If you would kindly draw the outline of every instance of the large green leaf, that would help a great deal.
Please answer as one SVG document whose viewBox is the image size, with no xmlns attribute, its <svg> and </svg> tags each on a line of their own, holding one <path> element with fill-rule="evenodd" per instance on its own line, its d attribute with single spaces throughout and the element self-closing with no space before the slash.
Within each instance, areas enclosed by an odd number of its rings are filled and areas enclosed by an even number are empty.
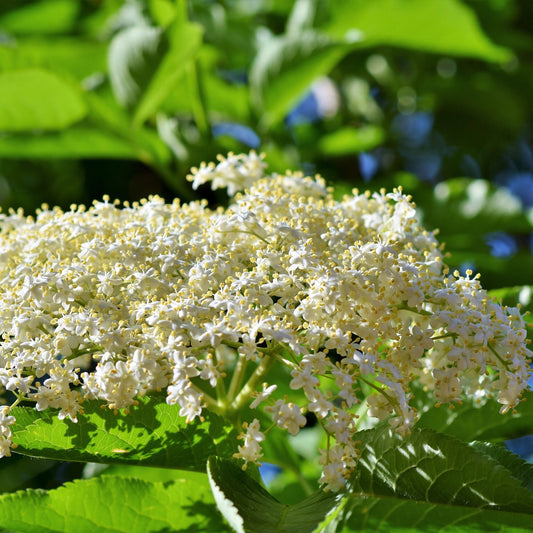
<svg viewBox="0 0 533 533">
<path fill-rule="evenodd" d="M 481 447 L 473 447 L 445 435 L 426 430 L 415 430 L 408 437 L 402 438 L 385 426 L 358 433 L 360 456 L 342 512 L 348 519 L 343 531 L 484 531 L 515 527 L 519 530 L 531 528 L 533 509 L 533 494 L 525 488 L 531 481 L 530 471 L 525 480 L 515 477 L 516 466 L 509 458 Z"/>
<path fill-rule="evenodd" d="M 351 481 L 353 496 L 370 496 L 391 497 L 454 506 L 500 510 L 533 514 L 533 494 L 524 488 L 519 480 L 498 462 L 487 455 L 454 438 L 428 430 L 415 429 L 408 437 L 402 438 L 385 425 L 375 429 L 360 432 L 358 436 L 360 456 L 355 473 Z"/>
<path fill-rule="evenodd" d="M 236 532 L 262 533 L 309 533 L 315 530 L 317 526 L 336 505 L 338 498 L 335 494 L 318 491 L 301 502 L 291 506 L 283 504 L 271 496 L 264 488 L 241 469 L 232 461 L 214 457 L 208 460 L 208 474 L 211 486 L 218 508 Z"/>
<path fill-rule="evenodd" d="M 330 5 L 331 17 L 324 30 L 337 39 L 349 37 L 359 40 L 359 46 L 389 45 L 442 54 L 473 57 L 491 61 L 500 62 L 509 60 L 512 56 L 509 50 L 494 44 L 484 35 L 473 11 L 458 0 L 333 0 Z"/>
<path fill-rule="evenodd" d="M 0 527 L 22 533 L 92 533 L 96 531 L 104 533 L 142 533 L 168 531 L 202 531 L 221 532 L 228 531 L 216 509 L 206 476 L 182 472 L 180 478 L 164 483 L 117 476 L 103 476 L 87 480 L 78 480 L 51 491 L 29 490 L 0 496 Z"/>
<path fill-rule="evenodd" d="M 351 45 L 334 41 L 327 37 L 312 30 L 308 30 L 297 34 L 290 34 L 270 39 L 260 49 L 252 65 L 250 73 L 250 90 L 252 102 L 258 113 L 262 115 L 262 126 L 267 127 L 281 120 L 317 77 L 327 75 L 343 56 L 351 50 Z"/>
<path fill-rule="evenodd" d="M 100 402 L 90 400 L 84 404 L 85 414 L 78 416 L 78 423 L 57 419 L 57 413 L 52 410 L 40 412 L 30 408 L 18 407 L 13 410 L 17 420 L 13 430 L 13 440 L 18 446 L 15 452 L 33 456 L 72 461 L 135 464 L 199 471 L 204 471 L 207 458 L 214 454 L 224 457 L 232 457 L 238 443 L 236 430 L 217 415 L 206 412 L 204 422 L 194 421 L 188 424 L 179 415 L 179 407 L 167 405 L 162 398 L 142 398 L 128 415 L 116 414 L 109 410 L 102 410 Z"/>
<path fill-rule="evenodd" d="M 36 130 L 56 130 L 64 128 L 82 119 L 87 114 L 87 108 L 80 92 L 54 74 L 41 69 L 26 69 L 15 71 L 7 71 L 0 74 L 0 131 L 10 132 Z"/>
</svg>

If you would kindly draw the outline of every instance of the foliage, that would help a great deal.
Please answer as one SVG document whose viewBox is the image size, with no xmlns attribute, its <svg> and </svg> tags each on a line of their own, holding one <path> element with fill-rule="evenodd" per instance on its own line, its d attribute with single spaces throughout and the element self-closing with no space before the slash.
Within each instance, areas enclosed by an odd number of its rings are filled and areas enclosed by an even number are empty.
<svg viewBox="0 0 533 533">
<path fill-rule="evenodd" d="M 334 183 L 339 196 L 355 187 L 374 189 L 400 187 L 413 196 L 426 228 L 439 228 L 451 268 L 479 270 L 493 299 L 532 312 L 533 154 L 531 147 L 533 41 L 526 25 L 533 12 L 528 0 L 295 0 L 226 1 L 144 0 L 5 0 L 0 7 L 0 205 L 33 210 L 43 202 L 64 206 L 89 202 L 105 193 L 133 201 L 153 193 L 190 200 L 195 196 L 184 179 L 190 167 L 228 151 L 264 150 L 271 172 L 289 168 L 321 173 Z M 504 449 L 503 441 L 532 434 L 532 397 L 502 417 L 495 399 L 480 405 L 468 398 L 451 407 L 433 407 L 422 387 L 413 392 L 420 417 L 410 435 L 403 439 L 361 414 L 360 460 L 346 488 L 337 493 L 318 491 L 318 447 L 328 447 L 313 416 L 295 438 L 273 428 L 264 444 L 264 462 L 279 465 L 282 471 L 266 488 L 253 464 L 244 472 L 234 459 L 235 422 L 210 412 L 188 424 L 158 397 L 142 398 L 129 414 L 101 409 L 95 400 L 86 402 L 77 424 L 22 405 L 15 408 L 17 422 L 12 428 L 17 456 L 0 460 L 0 527 L 7 531 L 295 531 L 531 531 L 533 473 L 531 466 Z M 226 203 L 225 195 L 200 188 L 212 204 Z M 297 393 L 286 385 L 282 392 L 292 399 Z M 272 373 L 281 384 L 288 375 Z"/>
</svg>

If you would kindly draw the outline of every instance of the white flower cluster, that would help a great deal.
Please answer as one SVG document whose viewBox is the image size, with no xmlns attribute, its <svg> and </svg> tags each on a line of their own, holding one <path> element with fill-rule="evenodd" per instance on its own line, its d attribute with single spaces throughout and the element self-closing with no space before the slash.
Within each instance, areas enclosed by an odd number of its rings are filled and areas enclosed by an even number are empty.
<svg viewBox="0 0 533 533">
<path fill-rule="evenodd" d="M 168 404 L 176 404 L 181 416 L 192 422 L 206 409 L 222 414 L 243 430 L 243 443 L 235 454 L 247 463 L 261 459 L 261 442 L 275 425 L 295 435 L 306 425 L 305 413 L 314 414 L 328 435 L 328 447 L 322 451 L 323 483 L 332 491 L 342 487 L 357 459 L 357 413 L 366 408 L 371 416 L 386 419 L 402 434 L 410 430 L 417 416 L 410 404 L 410 384 L 416 379 L 433 392 L 437 403 L 457 402 L 465 394 L 477 397 L 496 396 L 504 412 L 516 406 L 527 384 L 529 351 L 521 312 L 502 307 L 488 297 L 476 278 L 448 274 L 436 237 L 418 226 L 413 205 L 401 192 L 353 194 L 336 201 L 321 179 L 288 174 L 264 176 L 262 159 L 255 154 L 230 157 L 192 171 L 195 185 L 211 181 L 214 186 L 247 191 L 235 195 L 228 209 L 209 210 L 205 202 L 167 204 L 157 197 L 122 207 L 105 199 L 88 209 L 74 205 L 68 213 L 44 208 L 34 219 L 15 212 L 0 219 L 0 384 L 17 397 L 15 402 L 34 401 L 37 411 L 51 407 L 75 421 L 83 399 L 100 399 L 111 409 L 128 408 L 139 396 L 166 388 Z M 0 416 L 0 455 L 9 455 L 13 418 L 6 407 Z"/>
</svg>

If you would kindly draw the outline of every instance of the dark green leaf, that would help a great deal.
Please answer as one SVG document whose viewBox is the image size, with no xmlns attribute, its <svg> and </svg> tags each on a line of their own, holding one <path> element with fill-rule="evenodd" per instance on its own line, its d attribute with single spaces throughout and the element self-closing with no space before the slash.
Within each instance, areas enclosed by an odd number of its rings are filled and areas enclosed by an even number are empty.
<svg viewBox="0 0 533 533">
<path fill-rule="evenodd" d="M 214 454 L 225 457 L 232 457 L 238 443 L 236 430 L 220 417 L 209 412 L 204 413 L 205 422 L 196 421 L 187 424 L 184 418 L 179 416 L 179 407 L 167 405 L 162 398 L 141 398 L 139 406 L 132 408 L 128 415 L 116 414 L 107 409 L 102 410 L 98 401 L 85 402 L 85 415 L 78 416 L 78 423 L 57 419 L 57 414 L 51 410 L 40 412 L 30 408 L 18 407 L 13 410 L 17 421 L 13 429 L 13 440 L 18 446 L 16 451 L 26 455 L 71 461 L 106 463 L 138 464 L 187 470 L 204 471 L 207 457 Z"/>
<path fill-rule="evenodd" d="M 64 128 L 82 119 L 87 114 L 87 108 L 80 92 L 54 74 L 41 69 L 25 69 L 27 70 L 9 71 L 0 73 L 0 103 L 0 131 L 13 132 L 35 130 L 56 130 Z"/>
<path fill-rule="evenodd" d="M 469 445 L 477 450 L 490 456 L 509 471 L 514 477 L 520 481 L 522 485 L 530 491 L 533 491 L 533 465 L 527 462 L 518 455 L 510 451 L 502 444 L 494 444 L 476 441 Z"/>
<path fill-rule="evenodd" d="M 305 533 L 314 531 L 317 526 L 334 507 L 338 498 L 335 494 L 318 491 L 303 501 L 293 506 L 285 505 L 274 498 L 262 487 L 232 461 L 211 457 L 208 462 L 208 475 L 217 506 L 234 530 L 238 532 L 263 533 L 267 531 L 273 533 Z"/>
<path fill-rule="evenodd" d="M 360 457 L 351 481 L 353 497 L 383 497 L 432 503 L 455 507 L 465 507 L 533 514 L 533 494 L 523 487 L 518 479 L 495 460 L 454 438 L 428 430 L 414 429 L 412 434 L 403 439 L 386 426 L 358 433 Z"/>
</svg>

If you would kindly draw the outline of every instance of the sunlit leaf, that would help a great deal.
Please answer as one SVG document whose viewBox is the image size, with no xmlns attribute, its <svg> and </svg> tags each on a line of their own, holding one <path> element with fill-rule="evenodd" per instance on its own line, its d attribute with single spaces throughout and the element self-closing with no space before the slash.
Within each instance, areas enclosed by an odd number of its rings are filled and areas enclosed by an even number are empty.
<svg viewBox="0 0 533 533">
<path fill-rule="evenodd" d="M 494 44 L 484 35 L 473 11 L 462 2 L 455 0 L 335 0 L 330 4 L 331 18 L 324 28 L 329 34 L 338 39 L 343 38 L 357 39 L 361 46 L 391 45 L 423 51 L 444 54 L 473 57 L 497 62 L 508 61 L 512 56 L 511 52 L 503 47 Z"/>
<path fill-rule="evenodd" d="M 34 3 L 20 2 L 21 6 L 5 13 L 0 16 L 0 28 L 4 31 L 16 34 L 44 34 L 48 35 L 61 33 L 69 31 L 73 26 L 79 13 L 82 4 L 77 0 L 42 0 Z"/>
<path fill-rule="evenodd" d="M 22 533 L 63 533 L 67 532 L 86 533 L 102 532 L 117 533 L 142 533 L 168 531 L 228 531 L 215 507 L 206 476 L 191 475 L 183 471 L 181 477 L 165 483 L 147 481 L 119 476 L 103 476 L 86 480 L 78 480 L 51 491 L 29 490 L 0 496 L 0 527 Z"/>
<path fill-rule="evenodd" d="M 56 130 L 61 129 L 81 120 L 87 114 L 87 108 L 80 92 L 54 74 L 41 69 L 27 69 L 0 73 L 0 131 L 12 132 L 34 130 Z"/>
<path fill-rule="evenodd" d="M 78 416 L 78 423 L 58 419 L 56 411 L 48 410 L 40 413 L 31 408 L 17 407 L 12 411 L 17 420 L 13 430 L 13 440 L 18 446 L 15 452 L 27 455 L 71 461 L 78 461 L 102 463 L 135 464 L 199 471 L 205 471 L 206 458 L 214 454 L 228 458 L 236 451 L 237 431 L 220 417 L 209 412 L 205 412 L 205 422 L 195 421 L 187 424 L 184 418 L 179 416 L 179 407 L 167 405 L 162 398 L 142 398 L 138 407 L 133 407 L 128 415 L 116 415 L 108 409 L 102 410 L 98 401 L 89 401 L 84 404 L 85 414 Z"/>
</svg>

